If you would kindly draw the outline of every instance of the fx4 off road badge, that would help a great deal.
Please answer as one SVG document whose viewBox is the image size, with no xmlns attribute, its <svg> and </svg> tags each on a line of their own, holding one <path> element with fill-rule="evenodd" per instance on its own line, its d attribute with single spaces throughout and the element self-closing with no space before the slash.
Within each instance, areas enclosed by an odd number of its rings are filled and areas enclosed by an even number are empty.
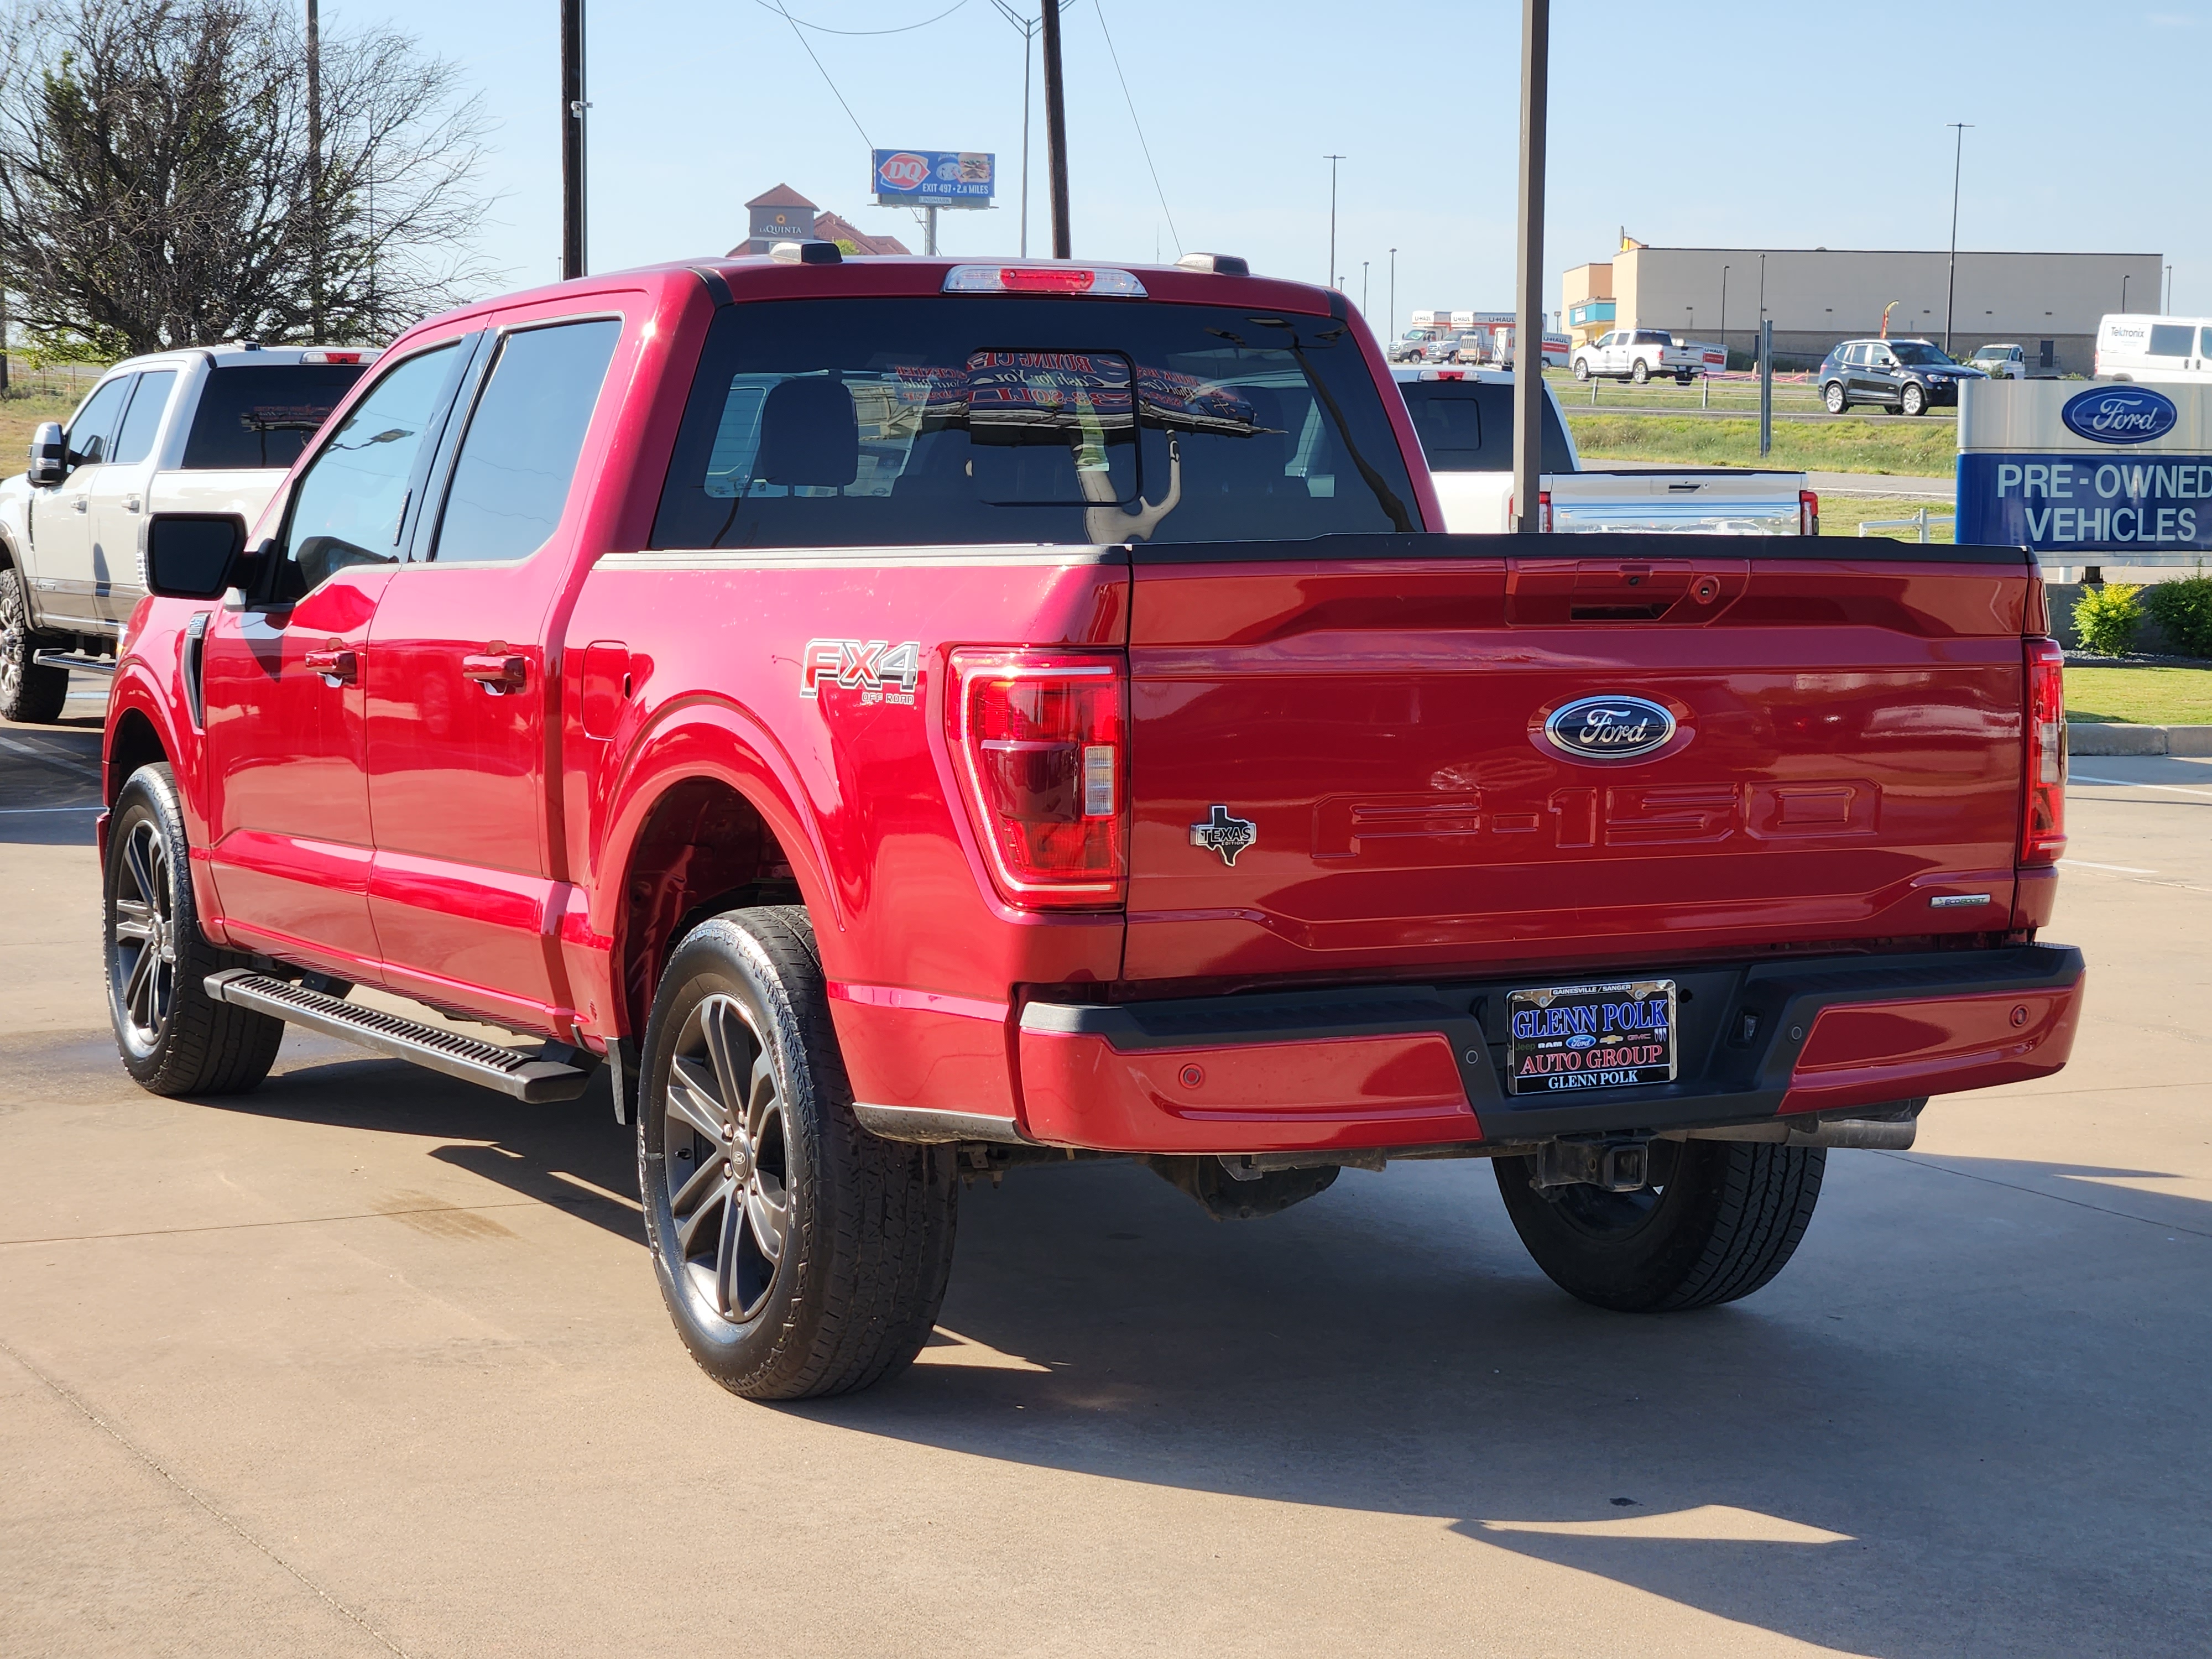
<svg viewBox="0 0 2212 1659">
<path fill-rule="evenodd" d="M 817 639 L 808 641 L 803 650 L 801 696 L 817 699 L 826 684 L 859 691 L 861 704 L 881 702 L 913 706 L 921 673 L 921 656 L 918 640 L 891 646 L 884 641 Z"/>
<path fill-rule="evenodd" d="M 1212 805 L 1208 819 L 1189 826 L 1191 845 L 1218 853 L 1226 866 L 1233 866 L 1238 854 L 1253 845 L 1256 839 L 1256 824 L 1252 821 L 1231 816 L 1224 805 Z"/>
</svg>

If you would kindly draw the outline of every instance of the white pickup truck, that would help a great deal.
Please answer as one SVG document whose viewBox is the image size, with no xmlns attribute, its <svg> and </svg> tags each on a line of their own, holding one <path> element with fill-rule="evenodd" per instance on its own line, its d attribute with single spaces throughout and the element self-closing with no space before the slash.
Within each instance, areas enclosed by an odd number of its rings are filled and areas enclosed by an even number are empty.
<svg viewBox="0 0 2212 1659">
<path fill-rule="evenodd" d="M 0 717 L 15 720 L 52 720 L 64 708 L 70 667 L 113 670 L 116 638 L 143 593 L 140 557 L 143 526 L 154 512 L 235 514 L 253 523 L 314 431 L 378 354 L 374 349 L 244 346 L 185 349 L 129 359 L 107 371 L 67 423 L 44 423 L 33 434 L 29 471 L 0 482 Z"/>
<path fill-rule="evenodd" d="M 1549 386 L 1546 386 L 1540 503 L 1544 528 L 1557 534 L 1597 531 L 1776 536 L 1819 535 L 1819 501 L 1802 473 L 1723 469 L 1585 471 Z M 1393 371 L 1425 453 L 1449 532 L 1504 533 L 1512 530 L 1513 374 L 1478 370 L 1405 368 Z"/>
<path fill-rule="evenodd" d="M 1571 367 L 1577 380 L 1586 381 L 1595 377 L 1626 379 L 1640 385 L 1656 376 L 1671 376 L 1686 386 L 1697 375 L 1719 372 L 1726 368 L 1726 351 L 1722 346 L 1676 342 L 1670 331 L 1662 329 L 1613 330 L 1572 352 Z"/>
</svg>

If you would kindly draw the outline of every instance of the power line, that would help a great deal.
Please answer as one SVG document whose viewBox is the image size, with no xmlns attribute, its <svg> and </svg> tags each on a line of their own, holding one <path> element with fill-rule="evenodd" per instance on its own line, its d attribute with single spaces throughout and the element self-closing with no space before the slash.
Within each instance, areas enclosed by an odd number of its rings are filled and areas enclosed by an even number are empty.
<svg viewBox="0 0 2212 1659">
<path fill-rule="evenodd" d="M 1183 249 L 1141 125 L 1104 16 L 1103 0 L 1094 0 L 1094 7 L 1113 62 L 1144 154 L 1172 237 L 1176 241 L 1180 258 Z"/>
<path fill-rule="evenodd" d="M 795 36 L 822 76 L 824 81 L 872 152 L 875 147 L 869 137 L 803 33 L 798 21 L 793 18 L 780 0 L 770 5 L 768 0 L 759 2 L 781 15 L 793 28 Z"/>
<path fill-rule="evenodd" d="M 756 0 L 756 3 L 781 15 L 797 28 L 803 28 L 830 34 L 850 37 L 873 37 L 896 34 L 925 27 L 963 9 L 969 0 L 960 0 L 943 11 L 915 23 L 887 29 L 849 30 L 835 28 L 793 18 L 784 8 L 770 0 Z"/>
</svg>

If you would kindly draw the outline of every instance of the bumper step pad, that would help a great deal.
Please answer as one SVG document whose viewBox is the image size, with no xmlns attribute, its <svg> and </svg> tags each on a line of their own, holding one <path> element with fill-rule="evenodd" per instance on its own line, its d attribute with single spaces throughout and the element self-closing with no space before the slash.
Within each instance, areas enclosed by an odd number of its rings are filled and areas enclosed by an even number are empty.
<svg viewBox="0 0 2212 1659">
<path fill-rule="evenodd" d="M 216 1000 L 238 1006 L 500 1091 L 529 1104 L 573 1100 L 582 1094 L 596 1069 L 547 1060 L 345 1000 L 249 969 L 230 969 L 210 975 L 204 982 L 207 994 Z"/>
</svg>

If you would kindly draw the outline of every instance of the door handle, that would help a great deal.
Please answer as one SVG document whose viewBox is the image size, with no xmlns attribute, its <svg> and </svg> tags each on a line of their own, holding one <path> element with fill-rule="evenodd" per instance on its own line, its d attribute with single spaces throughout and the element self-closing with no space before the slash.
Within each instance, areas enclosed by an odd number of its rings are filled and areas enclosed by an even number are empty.
<svg viewBox="0 0 2212 1659">
<path fill-rule="evenodd" d="M 338 685 L 356 684 L 358 678 L 358 659 L 356 651 L 334 647 L 323 650 L 309 650 L 303 654 L 303 665 L 310 672 L 321 675 L 329 684 Z"/>
<path fill-rule="evenodd" d="M 501 695 L 523 689 L 526 680 L 526 659 L 520 654 L 471 654 L 463 658 L 462 672 L 465 678 L 480 684 L 490 695 Z"/>
<path fill-rule="evenodd" d="M 136 513 L 141 509 L 142 499 L 138 495 L 132 495 L 125 497 L 122 501 L 123 508 L 128 512 Z"/>
<path fill-rule="evenodd" d="M 80 514 L 86 513 L 88 509 L 88 499 L 86 494 L 81 493 L 71 500 L 71 510 Z"/>
</svg>

